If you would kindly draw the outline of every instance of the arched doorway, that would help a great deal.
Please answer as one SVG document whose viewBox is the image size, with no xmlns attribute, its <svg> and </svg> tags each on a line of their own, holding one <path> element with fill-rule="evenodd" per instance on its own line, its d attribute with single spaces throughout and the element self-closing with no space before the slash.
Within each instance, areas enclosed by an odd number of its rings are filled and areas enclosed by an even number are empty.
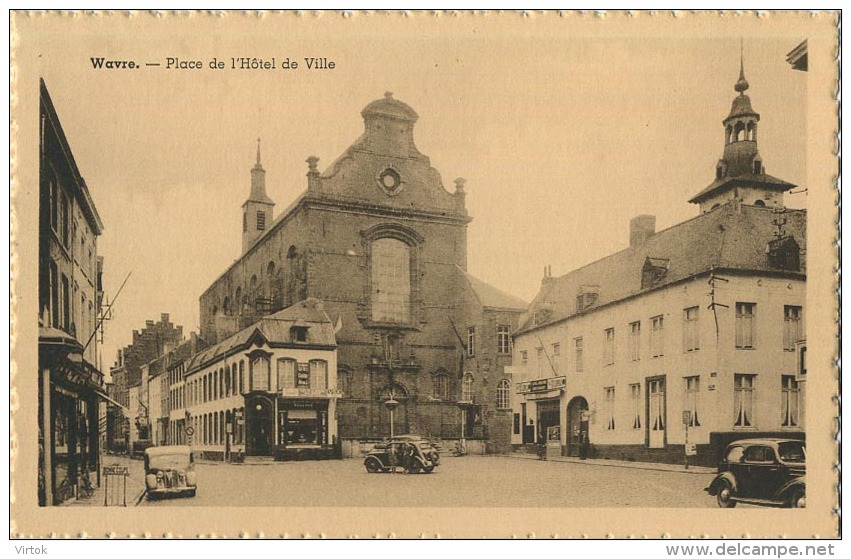
<svg viewBox="0 0 851 559">
<path fill-rule="evenodd" d="M 269 456 L 273 454 L 274 446 L 274 403 L 270 398 L 260 395 L 255 395 L 246 398 L 246 455 L 259 456 Z"/>
<path fill-rule="evenodd" d="M 583 443 L 588 442 L 588 425 L 587 414 L 582 414 L 589 409 L 587 401 L 584 397 L 578 396 L 570 400 L 567 409 L 567 434 L 568 456 L 579 456 L 581 447 Z"/>
</svg>

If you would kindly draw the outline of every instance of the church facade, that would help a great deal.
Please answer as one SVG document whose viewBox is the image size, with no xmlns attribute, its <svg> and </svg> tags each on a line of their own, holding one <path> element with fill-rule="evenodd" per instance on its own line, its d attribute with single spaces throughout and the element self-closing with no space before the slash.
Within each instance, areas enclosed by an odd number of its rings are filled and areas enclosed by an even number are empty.
<svg viewBox="0 0 851 559">
<path fill-rule="evenodd" d="M 759 117 L 745 93 L 749 88 L 742 68 L 730 114 L 723 120 L 724 149 L 712 183 L 688 201 L 699 206 L 699 216 L 657 232 L 654 216 L 639 216 L 630 221 L 630 247 L 557 278 L 547 274 L 515 338 L 515 421 L 523 427 L 514 431 L 514 444 L 546 443 L 549 451 L 560 454 L 629 460 L 715 465 L 726 443 L 739 438 L 765 437 L 804 438 L 804 379 L 798 366 L 804 333 L 806 286 L 806 211 L 786 208 L 783 195 L 795 186 L 768 174 L 758 150 L 757 133 Z"/>
<path fill-rule="evenodd" d="M 393 434 L 415 434 L 440 439 L 471 438 L 483 442 L 491 439 L 490 420 L 504 433 L 496 439 L 509 443 L 510 404 L 497 410 L 497 389 L 502 379 L 504 359 L 490 359 L 485 367 L 469 357 L 466 333 L 474 322 L 511 334 L 526 304 L 479 282 L 471 283 L 466 273 L 468 214 L 465 205 L 464 179 L 455 179 L 453 192 L 448 191 L 427 157 L 419 152 L 413 139 L 417 112 L 388 94 L 363 108 L 364 132 L 338 159 L 320 173 L 317 157 L 308 158 L 307 187 L 280 217 L 274 215 L 275 203 L 267 196 L 259 147 L 251 178 L 251 193 L 242 208 L 243 254 L 200 297 L 201 337 L 214 344 L 268 315 L 310 297 L 320 300 L 337 329 L 337 380 L 340 396 L 336 408 L 338 431 L 344 454 L 354 452 L 358 442 L 387 437 L 391 431 L 389 400 L 399 402 L 393 413 Z M 489 304 L 478 297 L 485 290 Z"/>
</svg>

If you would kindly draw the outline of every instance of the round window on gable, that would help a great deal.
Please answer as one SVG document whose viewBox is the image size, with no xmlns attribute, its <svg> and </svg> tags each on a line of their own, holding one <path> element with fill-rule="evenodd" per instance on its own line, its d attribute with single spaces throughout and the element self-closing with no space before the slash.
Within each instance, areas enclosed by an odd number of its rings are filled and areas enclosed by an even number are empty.
<svg viewBox="0 0 851 559">
<path fill-rule="evenodd" d="M 389 193 L 396 191 L 401 184 L 401 178 L 399 173 L 395 169 L 388 167 L 379 174 L 378 179 L 380 186 Z"/>
</svg>

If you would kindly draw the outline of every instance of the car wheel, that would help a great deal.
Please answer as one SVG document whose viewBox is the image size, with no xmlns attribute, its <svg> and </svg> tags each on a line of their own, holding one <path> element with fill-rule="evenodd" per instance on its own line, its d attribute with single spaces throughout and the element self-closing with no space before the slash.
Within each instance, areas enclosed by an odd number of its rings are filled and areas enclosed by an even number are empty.
<svg viewBox="0 0 851 559">
<path fill-rule="evenodd" d="M 409 473 L 414 474 L 419 472 L 421 468 L 421 463 L 420 465 L 419 461 L 414 460 L 409 466 L 407 470 L 408 472 Z"/>
<path fill-rule="evenodd" d="M 798 489 L 793 493 L 789 503 L 789 506 L 793 508 L 805 508 L 806 504 L 805 491 L 804 489 Z"/>
<path fill-rule="evenodd" d="M 190 498 L 191 497 L 195 497 L 196 495 L 196 489 L 192 489 L 189 493 Z"/>
<path fill-rule="evenodd" d="M 431 465 L 432 466 L 428 466 L 424 467 L 424 471 L 427 473 L 432 473 L 434 469 L 435 466 Z"/>
<path fill-rule="evenodd" d="M 736 501 L 732 499 L 735 495 L 734 489 L 730 481 L 726 480 L 722 480 L 719 484 L 718 490 L 716 495 L 717 503 L 720 508 L 732 508 L 736 506 Z"/>
<path fill-rule="evenodd" d="M 382 470 L 381 465 L 377 459 L 373 457 L 370 457 L 365 460 L 364 465 L 367 472 L 372 473 L 377 473 Z"/>
</svg>

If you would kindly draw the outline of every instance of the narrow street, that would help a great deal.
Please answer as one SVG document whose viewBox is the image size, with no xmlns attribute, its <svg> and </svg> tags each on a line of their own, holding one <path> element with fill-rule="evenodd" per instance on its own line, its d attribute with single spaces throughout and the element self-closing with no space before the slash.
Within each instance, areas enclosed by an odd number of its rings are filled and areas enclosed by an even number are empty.
<svg viewBox="0 0 851 559">
<path fill-rule="evenodd" d="M 364 470 L 361 460 L 284 462 L 255 465 L 221 465 L 201 463 L 196 466 L 199 478 L 197 497 L 152 501 L 143 500 L 140 506 L 306 506 L 451 507 L 455 506 L 480 507 L 716 507 L 715 499 L 702 490 L 712 479 L 712 474 L 670 472 L 596 465 L 497 457 L 468 456 L 459 458 L 446 457 L 433 474 L 369 474 Z"/>
</svg>

